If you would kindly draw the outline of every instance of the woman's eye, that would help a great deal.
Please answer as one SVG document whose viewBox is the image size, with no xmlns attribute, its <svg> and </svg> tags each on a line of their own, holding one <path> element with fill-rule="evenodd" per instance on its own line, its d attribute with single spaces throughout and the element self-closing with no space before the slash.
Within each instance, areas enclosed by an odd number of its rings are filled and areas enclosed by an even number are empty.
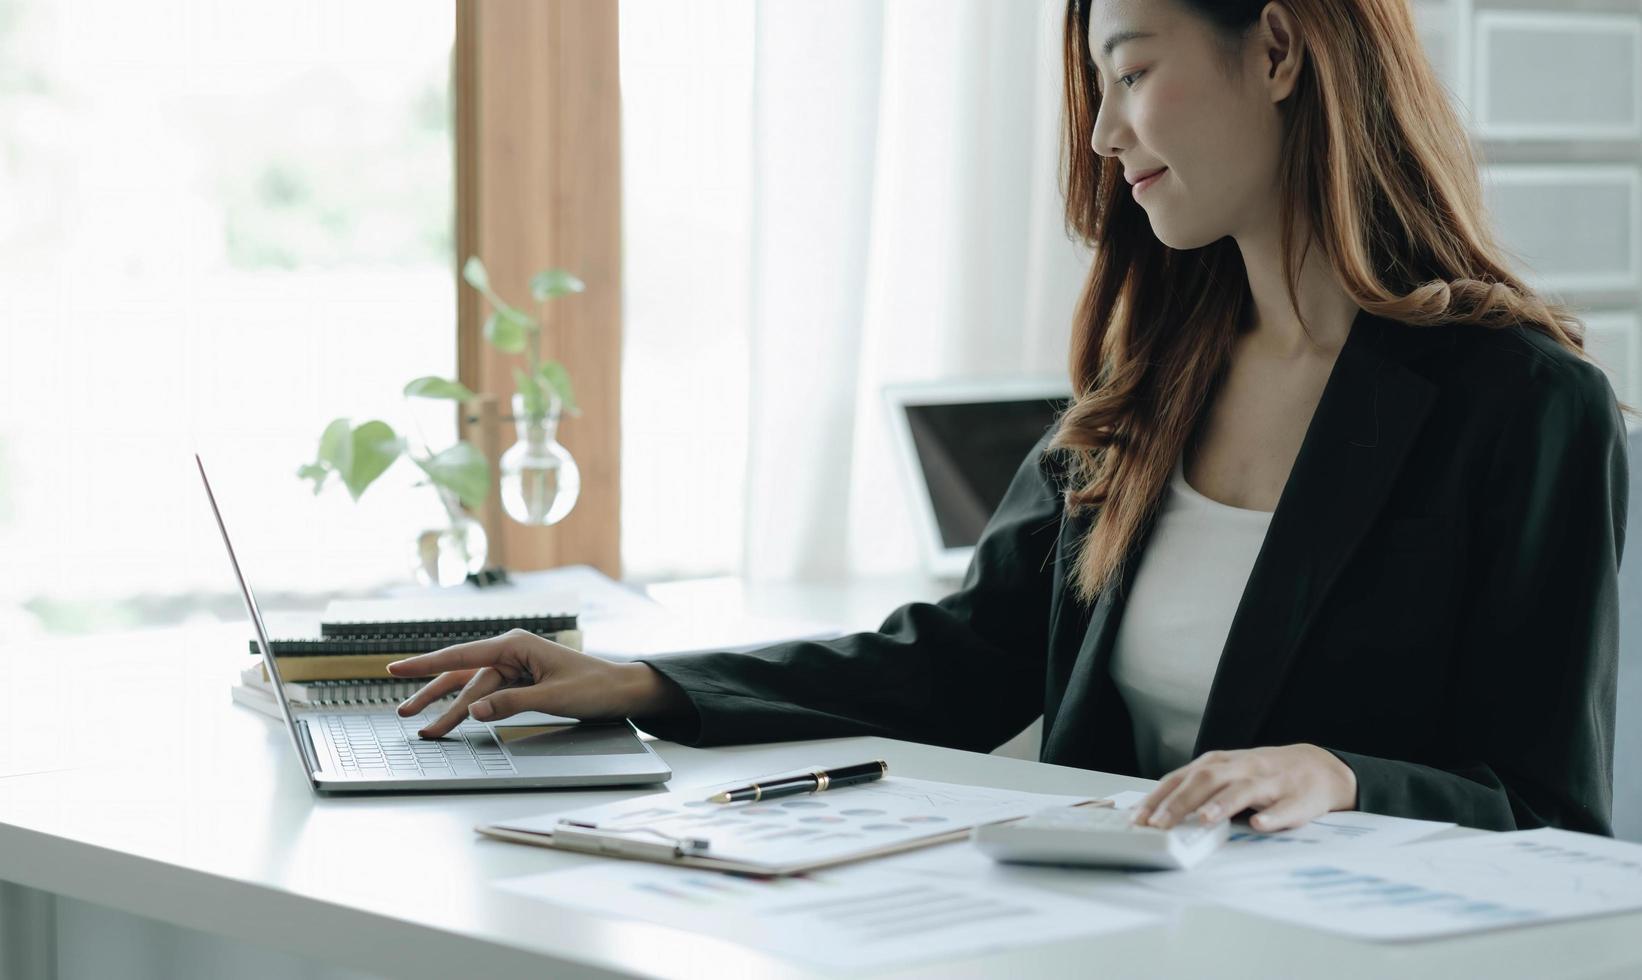
<svg viewBox="0 0 1642 980">
<path fill-rule="evenodd" d="M 1139 70 L 1119 77 L 1117 81 L 1132 89 L 1134 82 L 1129 79 L 1138 79 L 1144 74 L 1144 70 Z"/>
</svg>

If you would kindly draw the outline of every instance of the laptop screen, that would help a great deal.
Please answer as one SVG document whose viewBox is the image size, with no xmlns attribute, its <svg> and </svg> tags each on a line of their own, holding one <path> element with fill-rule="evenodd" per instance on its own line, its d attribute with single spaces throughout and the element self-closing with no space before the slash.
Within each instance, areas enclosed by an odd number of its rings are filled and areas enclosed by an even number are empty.
<svg viewBox="0 0 1642 980">
<path fill-rule="evenodd" d="M 1070 383 L 1059 379 L 1010 378 L 892 384 L 883 390 L 909 496 L 909 511 L 917 525 L 926 571 L 940 577 L 959 577 L 965 572 L 974 548 L 1025 457 L 1071 401 Z"/>
<path fill-rule="evenodd" d="M 1066 400 L 1033 399 L 998 402 L 908 405 L 905 411 L 920 469 L 923 473 L 940 541 L 944 548 L 972 547 L 1001 501 L 1016 470 L 1030 450 L 1066 404 Z"/>
<path fill-rule="evenodd" d="M 263 619 L 253 594 L 242 573 L 219 508 L 200 457 L 194 454 L 205 491 L 222 538 L 232 569 L 240 588 L 244 607 L 254 626 L 259 649 L 275 692 L 275 699 L 298 754 L 311 778 L 313 769 L 307 751 L 303 745 L 286 699 L 282 682 L 275 659 L 271 651 Z"/>
</svg>

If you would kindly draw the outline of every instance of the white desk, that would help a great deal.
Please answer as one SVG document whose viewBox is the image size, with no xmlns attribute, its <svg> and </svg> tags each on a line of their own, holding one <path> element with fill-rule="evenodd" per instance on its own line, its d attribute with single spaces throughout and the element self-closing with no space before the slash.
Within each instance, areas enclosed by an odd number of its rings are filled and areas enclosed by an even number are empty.
<svg viewBox="0 0 1642 980">
<path fill-rule="evenodd" d="M 482 839 L 470 829 L 476 822 L 611 799 L 628 791 L 480 794 L 363 799 L 315 799 L 279 723 L 229 702 L 226 687 L 245 644 L 245 627 L 236 624 L 19 646 L 0 655 L 5 685 L 0 775 L 63 766 L 70 768 L 0 779 L 0 880 L 4 880 L 0 976 L 25 978 L 28 962 L 64 977 L 481 977 L 601 976 L 798 977 L 812 974 L 758 952 L 640 922 L 604 918 L 522 901 L 492 886 L 497 879 L 598 860 Z M 1400 947 L 1364 944 L 1203 906 L 1158 926 L 1082 942 L 1066 942 L 963 962 L 933 962 L 895 975 L 916 977 L 1057 976 L 1200 976 L 1622 977 L 1642 974 L 1642 913 Z M 1104 793 L 1148 785 L 1140 780 L 874 738 L 701 750 L 657 742 L 681 786 L 792 766 L 882 756 L 901 774 L 1049 792 Z M 87 764 L 94 748 L 110 754 L 105 764 Z"/>
</svg>

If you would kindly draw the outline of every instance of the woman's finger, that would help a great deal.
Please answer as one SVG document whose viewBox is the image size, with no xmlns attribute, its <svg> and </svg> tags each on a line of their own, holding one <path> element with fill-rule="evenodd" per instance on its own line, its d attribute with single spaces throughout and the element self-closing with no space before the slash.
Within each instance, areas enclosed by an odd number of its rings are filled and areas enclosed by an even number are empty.
<svg viewBox="0 0 1642 980">
<path fill-rule="evenodd" d="M 1182 780 L 1179 786 L 1157 806 L 1156 811 L 1146 820 L 1150 825 L 1165 829 L 1174 826 L 1184 814 L 1189 813 L 1230 781 L 1228 775 L 1218 766 L 1200 764 Z"/>
<path fill-rule="evenodd" d="M 1253 829 L 1263 832 L 1283 830 L 1301 826 L 1327 811 L 1326 807 L 1306 797 L 1287 797 L 1251 816 L 1250 824 Z"/>
<path fill-rule="evenodd" d="M 494 668 L 488 667 L 478 671 L 469 681 L 451 707 L 437 720 L 421 729 L 418 734 L 427 739 L 437 739 L 442 737 L 466 718 L 469 704 L 509 684 L 510 680 Z"/>
<path fill-rule="evenodd" d="M 1165 775 L 1148 795 L 1131 810 L 1131 820 L 1136 823 L 1145 821 L 1160 802 L 1171 794 L 1185 776 L 1191 771 L 1191 767 L 1187 766 L 1173 771 Z"/>
<path fill-rule="evenodd" d="M 540 710 L 546 711 L 542 700 L 552 692 L 545 683 L 530 686 L 506 688 L 476 701 L 470 706 L 472 716 L 482 721 L 494 721 L 504 719 L 524 711 Z"/>
<path fill-rule="evenodd" d="M 1257 779 L 1239 778 L 1231 781 L 1193 811 L 1201 823 L 1214 823 L 1220 820 L 1233 818 L 1244 810 L 1253 807 L 1257 808 L 1276 802 L 1276 793 L 1273 788 Z"/>
<path fill-rule="evenodd" d="M 490 666 L 499 662 L 508 655 L 512 648 L 512 635 L 505 633 L 497 636 L 452 645 L 436 651 L 392 662 L 387 665 L 389 673 L 398 677 L 411 677 L 428 676 L 454 670 L 465 670 Z"/>
<path fill-rule="evenodd" d="M 458 689 L 467 683 L 477 671 L 451 671 L 442 674 L 426 684 L 398 706 L 397 713 L 402 716 L 414 715 L 431 703 Z"/>
</svg>

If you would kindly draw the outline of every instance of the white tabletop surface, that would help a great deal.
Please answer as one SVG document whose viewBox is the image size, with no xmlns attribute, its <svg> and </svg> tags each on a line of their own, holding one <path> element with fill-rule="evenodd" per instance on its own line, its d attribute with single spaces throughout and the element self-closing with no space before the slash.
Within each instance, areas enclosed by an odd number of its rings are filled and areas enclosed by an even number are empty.
<svg viewBox="0 0 1642 980">
<path fill-rule="evenodd" d="M 597 916 L 520 899 L 494 886 L 496 880 L 602 860 L 489 840 L 471 829 L 482 822 L 611 800 L 641 790 L 524 792 L 320 799 L 312 795 L 286 732 L 276 720 L 229 702 L 228 687 L 245 651 L 245 625 L 205 625 L 116 636 L 17 643 L 1 653 L 5 738 L 0 744 L 0 879 L 352 968 L 395 977 L 543 976 L 793 977 L 813 974 L 761 952 L 651 924 Z M 920 977 L 1067 976 L 1158 977 L 1376 976 L 1613 977 L 1642 975 L 1642 913 L 1413 944 L 1376 946 L 1210 907 L 1194 905 L 1149 928 L 961 961 L 932 961 L 895 974 Z M 673 786 L 712 782 L 796 766 L 886 758 L 896 774 L 1046 792 L 1096 794 L 1147 787 L 1148 781 L 888 740 L 841 739 L 705 750 L 654 742 L 675 771 Z"/>
</svg>

